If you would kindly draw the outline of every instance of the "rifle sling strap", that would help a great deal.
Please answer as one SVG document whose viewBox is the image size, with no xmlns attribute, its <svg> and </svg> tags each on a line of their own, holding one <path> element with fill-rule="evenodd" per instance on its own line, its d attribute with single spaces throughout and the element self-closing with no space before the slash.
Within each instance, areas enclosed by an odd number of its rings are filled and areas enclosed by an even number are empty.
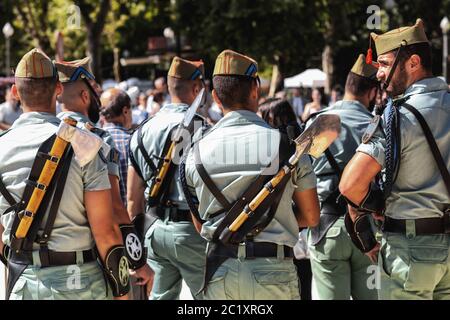
<svg viewBox="0 0 450 320">
<path fill-rule="evenodd" d="M 43 219 L 51 203 L 51 209 L 48 216 L 46 229 L 48 233 L 48 237 L 45 242 L 48 242 L 50 234 L 59 206 L 60 199 L 56 197 L 61 197 L 72 157 L 73 151 L 69 144 L 59 163 L 53 178 L 36 213 L 32 224 L 26 237 L 22 239 L 17 239 L 14 234 L 20 223 L 20 218 L 18 214 L 21 210 L 25 209 L 30 199 L 34 189 L 33 182 L 38 180 L 44 166 L 46 159 L 41 155 L 49 152 L 57 135 L 53 135 L 40 146 L 36 157 L 33 163 L 28 179 L 32 183 L 27 183 L 19 205 L 14 208 L 15 213 L 11 233 L 11 248 L 14 250 L 33 250 L 33 244 L 35 241 Z M 67 171 L 63 175 L 62 171 Z M 52 221 L 52 215 L 54 216 Z"/>
<path fill-rule="evenodd" d="M 422 129 L 429 146 L 431 150 L 432 154 L 440 172 L 445 184 L 447 191 L 450 197 L 450 176 L 449 172 L 438 147 L 434 137 L 426 121 L 419 111 L 415 108 L 407 103 L 403 103 L 402 106 L 408 110 L 415 116 L 419 123 Z"/>
<path fill-rule="evenodd" d="M 201 160 L 199 146 L 199 142 L 194 144 L 194 153 L 195 165 L 198 172 L 202 180 L 208 189 L 221 205 L 225 210 L 231 209 L 232 205 L 226 198 L 213 181 L 203 165 Z"/>
</svg>

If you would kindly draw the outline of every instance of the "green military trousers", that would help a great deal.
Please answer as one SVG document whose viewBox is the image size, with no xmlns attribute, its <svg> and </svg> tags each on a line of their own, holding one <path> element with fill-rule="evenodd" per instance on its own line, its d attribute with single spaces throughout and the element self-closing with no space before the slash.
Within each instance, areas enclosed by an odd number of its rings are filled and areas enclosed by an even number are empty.
<svg viewBox="0 0 450 320">
<path fill-rule="evenodd" d="M 414 224 L 410 224 L 413 228 L 407 228 L 407 234 L 391 233 L 384 232 L 379 256 L 380 282 L 380 299 L 393 300 L 406 300 L 417 299 L 430 300 L 434 299 L 438 300 L 450 300 L 450 278 L 449 235 L 437 235 L 415 236 L 414 232 Z"/>
<path fill-rule="evenodd" d="M 110 288 L 107 289 L 104 277 L 101 268 L 97 262 L 91 262 L 80 265 L 73 265 L 42 268 L 37 266 L 33 266 L 27 267 L 13 287 L 10 297 L 11 300 L 108 300 L 112 298 L 112 293 Z"/>
<path fill-rule="evenodd" d="M 368 300 L 377 299 L 376 266 L 372 265 L 368 257 L 361 253 L 352 242 L 344 226 L 344 217 L 340 217 L 328 231 L 322 240 L 315 246 L 309 243 L 311 267 L 316 288 L 318 299 L 323 300 L 346 300 L 353 299 Z"/>
<path fill-rule="evenodd" d="M 300 300 L 299 281 L 296 269 L 292 258 L 285 258 L 280 254 L 280 258 L 259 258 L 245 259 L 245 246 L 240 245 L 238 253 L 238 259 L 229 258 L 218 268 L 208 285 L 205 294 L 205 300 Z"/>
<path fill-rule="evenodd" d="M 148 249 L 148 257 L 147 261 L 150 266 L 155 272 L 153 288 L 150 299 L 155 300 L 173 300 L 178 299 L 181 291 L 183 278 L 190 289 L 191 293 L 195 299 L 202 299 L 202 295 L 197 295 L 203 282 L 204 268 L 206 256 L 206 241 L 198 233 L 191 222 L 171 222 L 167 218 L 163 221 L 158 219 L 150 228 L 147 232 L 145 241 L 145 245 Z"/>
</svg>

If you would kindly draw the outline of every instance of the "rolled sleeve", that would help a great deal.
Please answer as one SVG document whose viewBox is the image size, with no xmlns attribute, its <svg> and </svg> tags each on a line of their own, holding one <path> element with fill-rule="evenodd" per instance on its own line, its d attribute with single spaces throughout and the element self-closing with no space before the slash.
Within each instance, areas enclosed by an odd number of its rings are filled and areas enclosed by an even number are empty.
<svg viewBox="0 0 450 320">
<path fill-rule="evenodd" d="M 385 167 L 385 146 L 386 144 L 384 136 L 379 128 L 369 142 L 360 144 L 358 148 L 357 147 L 357 152 L 361 152 L 367 154 L 373 158 L 379 163 L 381 167 Z"/>
<path fill-rule="evenodd" d="M 119 164 L 114 162 L 115 161 L 108 161 L 107 166 L 107 168 L 108 174 L 116 177 L 120 179 L 120 173 Z"/>
<path fill-rule="evenodd" d="M 111 187 L 108 176 L 107 166 L 104 161 L 102 161 L 98 155 L 84 167 L 82 168 L 83 172 L 83 183 L 85 191 L 98 191 L 110 189 Z"/>
<path fill-rule="evenodd" d="M 313 169 L 311 159 L 307 156 L 302 156 L 297 164 L 296 173 L 296 186 L 295 192 L 299 192 L 310 189 L 316 188 L 317 183 L 317 179 Z"/>
</svg>

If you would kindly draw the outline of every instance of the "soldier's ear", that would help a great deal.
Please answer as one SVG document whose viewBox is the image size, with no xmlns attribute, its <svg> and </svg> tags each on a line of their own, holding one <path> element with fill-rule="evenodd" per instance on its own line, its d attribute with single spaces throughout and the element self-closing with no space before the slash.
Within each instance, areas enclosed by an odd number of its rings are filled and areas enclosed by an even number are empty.
<svg viewBox="0 0 450 320">
<path fill-rule="evenodd" d="M 88 91 L 88 90 L 83 89 L 80 93 L 81 98 L 83 101 L 83 103 L 88 103 L 89 101 L 90 95 Z"/>
<path fill-rule="evenodd" d="M 212 96 L 215 103 L 221 107 L 222 107 L 222 103 L 218 97 L 216 92 L 214 88 L 212 91 Z"/>
<path fill-rule="evenodd" d="M 421 65 L 421 59 L 419 55 L 415 54 L 413 54 L 410 58 L 408 62 L 407 62 L 411 70 L 412 71 L 416 71 Z"/>
<path fill-rule="evenodd" d="M 14 83 L 11 88 L 11 94 L 14 99 L 19 100 L 20 100 L 20 98 L 18 92 L 17 87 Z"/>
</svg>

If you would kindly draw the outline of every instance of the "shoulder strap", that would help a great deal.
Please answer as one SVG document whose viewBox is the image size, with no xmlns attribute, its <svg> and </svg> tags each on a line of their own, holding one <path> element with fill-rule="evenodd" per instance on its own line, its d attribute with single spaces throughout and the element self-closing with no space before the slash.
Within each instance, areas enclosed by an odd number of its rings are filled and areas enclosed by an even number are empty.
<svg viewBox="0 0 450 320">
<path fill-rule="evenodd" d="M 207 172 L 203 165 L 201 161 L 199 146 L 199 143 L 194 143 L 194 155 L 196 168 L 201 178 L 205 184 L 208 189 L 219 202 L 224 209 L 228 210 L 232 205 L 226 198 L 213 181 L 210 176 Z"/>
<path fill-rule="evenodd" d="M 19 226 L 20 220 L 19 213 L 24 209 L 25 209 L 30 199 L 41 172 L 47 159 L 45 155 L 48 155 L 56 138 L 56 134 L 54 134 L 41 144 L 38 150 L 29 175 L 26 181 L 26 185 L 20 201 L 17 205 L 12 207 L 5 212 L 6 213 L 14 209 L 14 218 L 12 226 L 11 239 L 11 249 L 18 250 L 24 249 L 31 250 L 34 239 L 27 237 L 23 239 L 19 239 L 15 238 L 15 232 Z M 48 188 L 41 203 L 34 219 L 28 235 L 31 233 L 36 224 L 40 225 L 39 221 L 42 221 L 42 216 L 45 212 L 47 208 L 53 192 L 55 184 L 54 182 L 57 177 L 60 166 L 58 166 L 57 171 L 54 176 L 54 178 Z"/>
<path fill-rule="evenodd" d="M 62 165 L 58 174 L 57 180 L 55 186 L 55 191 L 52 200 L 46 223 L 44 227 L 42 236 L 37 241 L 42 245 L 47 245 L 50 237 L 59 208 L 63 192 L 64 191 L 67 178 L 70 167 L 73 154 L 73 150 L 70 145 L 63 159 Z"/>
<path fill-rule="evenodd" d="M 438 146 L 437 145 L 433 135 L 426 121 L 417 109 L 410 105 L 406 103 L 401 105 L 411 112 L 416 118 L 421 126 L 434 158 L 443 179 L 449 195 L 450 195 L 450 175 L 445 163 L 443 159 Z"/>
<path fill-rule="evenodd" d="M 137 131 L 137 139 L 138 147 L 142 154 L 146 162 L 154 173 L 158 170 L 157 169 L 153 161 L 150 157 L 145 148 L 143 143 L 142 132 L 142 126 L 141 125 Z"/>
<path fill-rule="evenodd" d="M 6 200 L 9 204 L 10 206 L 14 206 L 17 203 L 14 198 L 11 194 L 7 189 L 0 176 L 0 192 L 2 195 Z"/>
<path fill-rule="evenodd" d="M 179 172 L 182 189 L 185 198 L 188 206 L 191 212 L 197 219 L 199 221 L 203 223 L 204 221 L 201 217 L 197 207 L 194 201 L 195 197 L 192 196 L 190 192 L 188 183 L 187 182 L 185 168 L 187 156 L 187 153 L 182 157 L 181 162 L 179 168 Z"/>
<path fill-rule="evenodd" d="M 342 174 L 342 171 L 339 166 L 335 158 L 331 152 L 329 148 L 327 148 L 324 153 L 328 161 L 332 168 L 338 176 L 340 181 L 340 179 Z"/>
</svg>

